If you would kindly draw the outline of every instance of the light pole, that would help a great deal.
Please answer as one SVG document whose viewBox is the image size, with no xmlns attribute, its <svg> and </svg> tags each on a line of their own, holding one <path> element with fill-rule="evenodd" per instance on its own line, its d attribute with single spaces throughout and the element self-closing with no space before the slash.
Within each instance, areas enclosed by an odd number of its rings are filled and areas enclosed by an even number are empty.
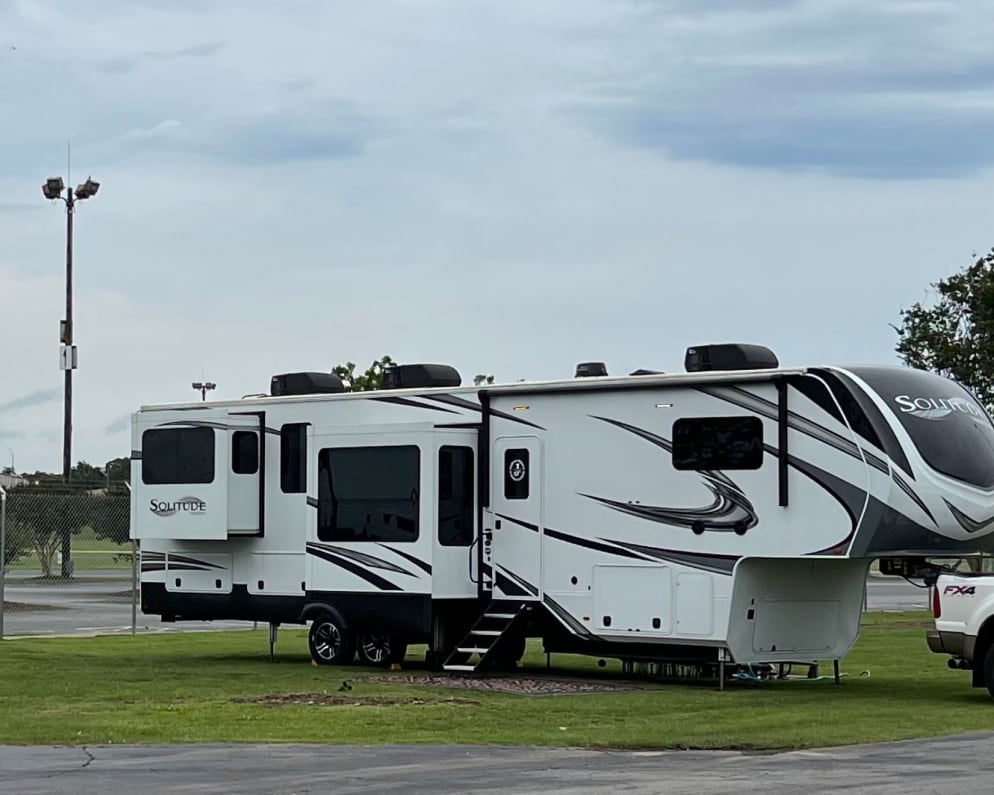
<svg viewBox="0 0 994 795">
<path fill-rule="evenodd" d="M 212 382 L 192 382 L 192 388 L 201 392 L 202 397 L 202 401 L 206 401 L 206 392 L 209 390 L 213 390 L 216 388 L 216 384 Z"/>
<path fill-rule="evenodd" d="M 67 188 L 61 177 L 48 178 L 42 187 L 43 195 L 50 200 L 60 199 L 66 204 L 67 224 L 66 257 L 66 309 L 65 318 L 60 325 L 60 338 L 62 345 L 60 353 L 60 369 L 64 369 L 64 423 L 63 446 L 63 477 L 66 484 L 70 483 L 71 469 L 72 395 L 72 372 L 77 366 L 77 352 L 73 340 L 73 309 L 72 272 L 73 218 L 76 202 L 91 198 L 97 194 L 100 184 L 89 178 L 73 190 L 71 186 Z M 67 577 L 72 575 L 71 550 L 71 536 L 68 527 L 62 534 L 62 576 Z"/>
</svg>

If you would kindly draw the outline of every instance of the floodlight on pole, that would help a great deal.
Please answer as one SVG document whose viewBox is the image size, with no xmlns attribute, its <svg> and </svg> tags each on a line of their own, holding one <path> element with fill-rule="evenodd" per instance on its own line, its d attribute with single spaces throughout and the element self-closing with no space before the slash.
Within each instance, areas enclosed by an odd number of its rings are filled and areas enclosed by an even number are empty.
<svg viewBox="0 0 994 795">
<path fill-rule="evenodd" d="M 63 446 L 63 480 L 68 485 L 71 478 L 72 394 L 72 371 L 78 367 L 77 349 L 74 344 L 73 307 L 73 218 L 77 202 L 94 197 L 99 189 L 99 183 L 89 178 L 75 189 L 68 188 L 61 177 L 49 177 L 42 186 L 43 195 L 50 201 L 60 199 L 65 203 L 67 218 L 66 251 L 66 308 L 65 317 L 60 323 L 60 369 L 64 370 L 64 423 Z M 71 534 L 67 530 L 62 537 L 62 576 L 67 577 L 72 575 L 71 546 Z"/>
<path fill-rule="evenodd" d="M 212 382 L 192 382 L 192 388 L 201 392 L 202 397 L 202 401 L 206 401 L 206 392 L 209 390 L 213 390 L 216 388 L 216 384 Z"/>
</svg>

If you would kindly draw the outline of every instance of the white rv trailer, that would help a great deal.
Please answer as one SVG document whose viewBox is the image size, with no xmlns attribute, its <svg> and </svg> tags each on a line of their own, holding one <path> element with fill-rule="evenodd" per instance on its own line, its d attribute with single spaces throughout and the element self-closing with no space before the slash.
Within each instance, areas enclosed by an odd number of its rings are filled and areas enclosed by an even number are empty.
<svg viewBox="0 0 994 795">
<path fill-rule="evenodd" d="M 132 417 L 132 536 L 141 543 L 141 609 L 169 621 L 239 619 L 310 625 L 310 652 L 317 663 L 383 662 L 401 655 L 409 642 L 427 642 L 432 663 L 456 672 L 515 662 L 527 636 L 541 636 L 547 650 L 632 659 L 738 664 L 843 658 L 858 636 L 865 580 L 871 560 L 944 557 L 994 549 L 994 424 L 972 395 L 949 378 L 898 366 L 782 368 L 773 353 L 759 346 L 719 345 L 687 349 L 685 373 L 609 377 L 594 367 L 569 380 L 469 388 L 448 366 L 410 365 L 392 370 L 382 391 L 351 393 L 330 374 L 300 373 L 273 377 L 270 394 L 240 400 L 144 406 Z"/>
</svg>

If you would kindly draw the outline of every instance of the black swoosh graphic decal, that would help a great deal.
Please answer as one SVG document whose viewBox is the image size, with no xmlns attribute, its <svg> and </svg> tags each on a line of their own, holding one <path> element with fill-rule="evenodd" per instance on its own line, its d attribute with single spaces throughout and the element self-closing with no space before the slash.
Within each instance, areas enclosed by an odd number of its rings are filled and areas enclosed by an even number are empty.
<svg viewBox="0 0 994 795">
<path fill-rule="evenodd" d="M 637 554 L 628 549 L 611 546 L 615 542 L 604 539 L 600 541 L 573 535 L 546 527 L 543 532 L 544 535 L 573 545 L 607 553 L 630 559 L 643 560 L 649 560 L 645 556 Z M 495 513 L 496 516 L 521 526 L 534 532 L 538 532 L 538 526 L 503 514 Z"/>
<path fill-rule="evenodd" d="M 741 488 L 724 473 L 711 470 L 703 470 L 696 473 L 704 479 L 704 484 L 714 497 L 710 505 L 694 508 L 679 508 L 628 503 L 587 494 L 580 495 L 618 511 L 652 521 L 685 528 L 702 527 L 706 530 L 722 531 L 747 530 L 758 525 L 759 519 L 756 510 Z M 672 453 L 672 442 L 649 431 L 614 419 L 591 415 L 595 419 L 608 423 L 634 434 L 667 451 Z"/>
<path fill-rule="evenodd" d="M 877 455 L 859 446 L 851 440 L 791 410 L 788 413 L 788 427 L 798 431 L 852 457 L 862 460 L 860 452 L 868 464 L 879 471 L 887 473 L 889 469 L 886 462 Z M 774 421 L 778 420 L 777 407 L 775 403 L 752 393 L 740 387 L 730 387 L 724 388 L 735 395 L 726 394 L 723 388 L 699 386 L 697 390 L 710 396 L 756 413 Z"/>
<path fill-rule="evenodd" d="M 901 489 L 929 518 L 933 523 L 937 525 L 935 518 L 920 496 L 911 487 L 896 470 L 892 470 L 892 476 L 894 481 Z"/>
<path fill-rule="evenodd" d="M 505 594 L 509 596 L 529 596 L 528 592 L 500 571 L 495 572 L 495 586 Z"/>
<path fill-rule="evenodd" d="M 454 414 L 460 413 L 441 406 L 436 406 L 428 404 L 420 403 L 412 399 L 398 396 L 392 396 L 390 397 L 376 397 L 370 399 L 380 402 L 389 403 L 406 406 Z"/>
<path fill-rule="evenodd" d="M 968 533 L 976 533 L 994 524 L 994 515 L 986 519 L 976 520 L 971 517 L 944 498 L 944 502 L 960 526 Z"/>
<path fill-rule="evenodd" d="M 391 563 L 368 554 L 353 550 L 315 542 L 310 542 L 310 546 L 316 549 L 321 549 L 335 555 L 353 560 L 368 567 L 381 569 L 414 577 L 419 576 L 409 571 Z"/>
<path fill-rule="evenodd" d="M 174 568 L 173 561 L 177 561 L 185 563 L 192 564 L 207 568 L 226 570 L 227 567 L 190 557 L 173 553 L 169 553 L 168 558 L 168 563 L 170 568 Z"/>
<path fill-rule="evenodd" d="M 351 561 L 320 548 L 316 547 L 309 543 L 307 547 L 307 553 L 334 564 L 356 575 L 382 590 L 395 591 L 402 590 L 399 586 L 380 576 L 367 571 Z"/>
<path fill-rule="evenodd" d="M 596 639 L 597 636 L 570 614 L 560 605 L 548 595 L 543 595 L 543 602 L 570 631 L 586 640 Z"/>
<path fill-rule="evenodd" d="M 538 596 L 538 591 L 536 587 L 531 584 L 505 567 L 498 565 L 496 568 L 498 569 L 514 581 L 518 585 L 526 589 L 527 592 L 534 596 Z"/>
<path fill-rule="evenodd" d="M 400 550 L 389 547 L 382 543 L 379 543 L 380 546 L 404 558 L 430 575 L 432 572 L 432 566 L 429 564 L 411 555 Z"/>
<path fill-rule="evenodd" d="M 605 505 L 617 511 L 652 521 L 684 528 L 702 527 L 706 530 L 728 532 L 752 528 L 758 524 L 758 516 L 751 502 L 737 486 L 730 486 L 713 476 L 713 473 L 700 473 L 706 480 L 705 484 L 712 493 L 713 499 L 710 505 L 692 508 L 679 508 L 627 503 L 585 494 L 580 495 Z"/>
<path fill-rule="evenodd" d="M 651 558 L 725 575 L 730 574 L 740 556 L 709 553 L 699 553 L 659 548 L 614 540 L 611 542 L 632 550 L 640 552 Z"/>
<path fill-rule="evenodd" d="M 424 398 L 428 400 L 432 400 L 454 406 L 478 412 L 482 412 L 482 407 L 479 403 L 475 403 L 467 399 L 461 397 L 450 395 L 425 395 Z"/>
</svg>

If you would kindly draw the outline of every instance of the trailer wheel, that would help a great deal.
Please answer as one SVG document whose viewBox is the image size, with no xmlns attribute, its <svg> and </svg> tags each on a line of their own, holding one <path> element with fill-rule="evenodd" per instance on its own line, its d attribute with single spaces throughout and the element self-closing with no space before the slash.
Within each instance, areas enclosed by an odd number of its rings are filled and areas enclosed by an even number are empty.
<svg viewBox="0 0 994 795">
<path fill-rule="evenodd" d="M 321 613 L 312 621 L 308 636 L 309 648 L 313 661 L 320 665 L 347 665 L 353 662 L 356 653 L 354 637 L 351 632 L 343 627 L 336 618 L 329 613 Z"/>
<path fill-rule="evenodd" d="M 358 635 L 357 642 L 358 656 L 360 664 L 375 666 L 385 666 L 395 662 L 401 662 L 406 654 L 407 644 L 399 641 L 396 637 L 387 634 L 371 633 L 363 633 Z"/>
<path fill-rule="evenodd" d="M 984 678 L 984 682 L 991 696 L 994 697 L 994 644 L 991 644 L 988 648 L 984 657 L 983 664 Z"/>
</svg>

